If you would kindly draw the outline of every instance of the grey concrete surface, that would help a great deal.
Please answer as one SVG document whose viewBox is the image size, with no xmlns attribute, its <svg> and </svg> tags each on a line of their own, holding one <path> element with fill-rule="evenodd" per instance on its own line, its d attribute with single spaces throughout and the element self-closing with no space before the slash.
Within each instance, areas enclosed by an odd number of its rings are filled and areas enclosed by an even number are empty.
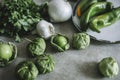
<svg viewBox="0 0 120 80">
<path fill-rule="evenodd" d="M 38 76 L 35 80 L 120 80 L 120 75 L 119 73 L 116 77 L 112 78 L 111 79 L 102 77 L 99 73 L 97 67 L 98 62 L 102 59 L 106 57 L 112 56 L 113 57 L 116 59 L 120 67 L 120 43 L 110 44 L 93 40 L 91 38 L 91 42 L 90 46 L 83 50 L 76 50 L 72 48 L 72 43 L 69 50 L 64 52 L 57 52 L 49 45 L 49 41 L 47 41 L 47 48 L 45 52 L 46 53 L 51 54 L 54 56 L 55 62 L 55 69 L 53 72 L 46 74 L 42 74 Z M 18 56 L 16 60 L 11 64 L 8 66 L 4 68 L 0 68 L 0 80 L 18 80 L 15 76 L 15 68 L 18 63 L 22 61 L 31 59 L 33 58 L 28 57 L 28 54 L 26 50 L 26 47 L 29 42 L 30 41 L 25 40 L 24 38 L 23 41 L 19 43 L 14 42 L 14 41 L 12 38 L 9 38 L 4 36 L 0 36 L 0 39 L 7 41 L 13 42 L 16 44 L 18 49 Z M 74 25 L 73 24 L 71 20 L 70 20 L 67 22 L 56 24 L 54 24 L 56 32 L 59 33 L 65 34 L 68 38 L 69 36 L 70 44 L 72 41 L 72 36 L 73 34 L 78 32 Z M 26 38 L 31 39 L 31 40 L 35 38 L 35 36 L 30 34 L 31 35 L 26 36 Z"/>
<path fill-rule="evenodd" d="M 83 50 L 76 50 L 72 48 L 72 44 L 71 43 L 71 47 L 68 51 L 62 52 L 57 52 L 49 45 L 49 41 L 47 41 L 47 45 L 48 45 L 46 50 L 45 53 L 51 54 L 54 56 L 55 62 L 55 69 L 53 72 L 46 74 L 42 74 L 38 76 L 35 80 L 120 80 L 120 74 L 115 77 L 116 78 L 110 78 L 112 79 L 102 77 L 99 73 L 97 67 L 97 63 L 102 59 L 106 57 L 111 56 L 115 58 L 118 62 L 119 66 L 120 64 L 120 43 L 110 44 L 102 42 L 94 41 L 96 40 L 91 40 L 91 42 L 90 46 Z M 15 73 L 14 75 L 16 65 L 20 62 L 22 61 L 31 59 L 32 58 L 28 57 L 28 54 L 26 50 L 26 47 L 29 42 L 30 41 L 25 40 L 24 38 L 23 41 L 19 43 L 15 43 L 13 39 L 3 36 L 1 36 L 0 39 L 7 41 L 9 41 L 13 42 L 17 45 L 18 51 L 18 56 L 16 60 L 11 64 L 8 66 L 4 68 L 0 68 L 0 80 L 19 80 L 15 78 Z M 72 36 L 73 34 L 78 32 L 72 23 L 71 19 L 70 21 L 58 24 L 54 24 L 56 32 L 59 33 L 65 34 L 68 38 L 69 36 L 70 44 L 72 41 Z M 29 35 L 25 37 L 32 40 L 33 38 L 34 40 L 34 35 L 33 35 Z"/>
</svg>

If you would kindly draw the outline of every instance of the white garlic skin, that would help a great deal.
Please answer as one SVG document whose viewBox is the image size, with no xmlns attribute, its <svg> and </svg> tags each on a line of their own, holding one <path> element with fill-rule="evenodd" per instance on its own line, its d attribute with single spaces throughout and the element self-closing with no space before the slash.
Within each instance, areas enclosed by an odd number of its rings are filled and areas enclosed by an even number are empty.
<svg viewBox="0 0 120 80">
<path fill-rule="evenodd" d="M 36 28 L 37 32 L 37 34 L 46 39 L 50 38 L 51 36 L 55 34 L 55 30 L 53 25 L 50 23 L 44 20 L 42 20 L 37 24 Z"/>
<path fill-rule="evenodd" d="M 48 12 L 52 23 L 53 22 L 62 22 L 66 21 L 70 19 L 72 15 L 72 8 L 69 2 L 64 0 L 53 0 L 49 2 L 48 5 Z"/>
</svg>

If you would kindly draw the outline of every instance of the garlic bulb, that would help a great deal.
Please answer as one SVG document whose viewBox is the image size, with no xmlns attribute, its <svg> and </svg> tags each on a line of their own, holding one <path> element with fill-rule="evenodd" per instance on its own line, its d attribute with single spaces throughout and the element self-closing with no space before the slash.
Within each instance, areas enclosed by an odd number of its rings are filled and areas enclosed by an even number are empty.
<svg viewBox="0 0 120 80">
<path fill-rule="evenodd" d="M 54 26 L 50 23 L 44 20 L 42 20 L 37 24 L 36 28 L 38 35 L 39 35 L 44 38 L 47 39 L 53 35 L 55 34 Z"/>
<path fill-rule="evenodd" d="M 71 18 L 72 12 L 72 8 L 69 2 L 65 0 L 53 0 L 49 2 L 48 5 L 48 12 L 52 23 L 53 22 L 62 22 L 66 21 Z"/>
</svg>

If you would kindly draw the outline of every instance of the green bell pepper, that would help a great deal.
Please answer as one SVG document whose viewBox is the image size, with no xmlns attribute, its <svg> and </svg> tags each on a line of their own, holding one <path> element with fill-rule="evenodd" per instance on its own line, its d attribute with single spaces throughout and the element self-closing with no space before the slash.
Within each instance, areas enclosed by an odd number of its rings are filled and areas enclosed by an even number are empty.
<svg viewBox="0 0 120 80">
<path fill-rule="evenodd" d="M 91 18 L 93 18 L 93 17 L 101 14 L 109 11 L 112 9 L 113 9 L 113 4 L 110 2 L 96 2 L 98 3 L 93 3 L 95 4 L 91 5 L 89 9 L 87 9 L 87 11 L 81 16 L 80 20 L 81 26 L 82 24 L 82 29 L 83 31 L 87 29 L 88 28 L 87 25 Z"/>
<path fill-rule="evenodd" d="M 119 18 L 120 20 L 120 7 L 119 7 L 117 8 L 116 8 L 109 12 L 98 16 L 92 19 L 89 24 L 90 29 L 99 33 L 101 31 L 99 29 L 110 25 L 117 21 Z"/>
</svg>

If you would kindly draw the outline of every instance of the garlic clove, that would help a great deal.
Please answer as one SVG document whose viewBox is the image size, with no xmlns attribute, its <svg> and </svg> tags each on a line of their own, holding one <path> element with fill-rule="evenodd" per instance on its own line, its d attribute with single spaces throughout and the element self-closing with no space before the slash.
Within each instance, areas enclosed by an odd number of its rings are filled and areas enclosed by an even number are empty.
<svg viewBox="0 0 120 80">
<path fill-rule="evenodd" d="M 44 20 L 42 20 L 37 24 L 36 28 L 37 32 L 37 34 L 46 39 L 47 39 L 53 35 L 55 34 L 55 30 L 53 25 L 50 23 Z"/>
</svg>

